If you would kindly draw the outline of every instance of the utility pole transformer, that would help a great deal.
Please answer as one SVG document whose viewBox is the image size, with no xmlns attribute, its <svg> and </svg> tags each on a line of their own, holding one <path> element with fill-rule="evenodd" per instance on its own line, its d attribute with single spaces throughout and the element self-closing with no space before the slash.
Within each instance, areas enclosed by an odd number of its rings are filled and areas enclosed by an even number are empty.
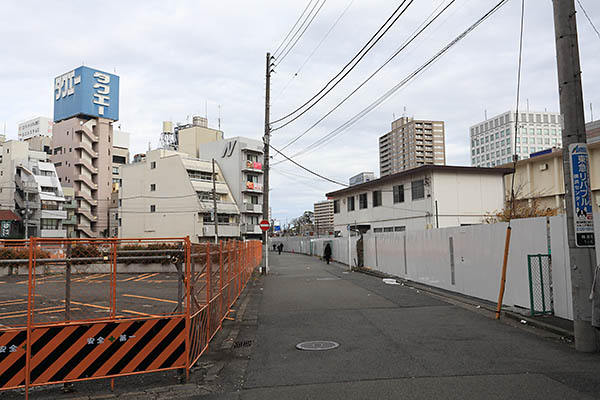
<svg viewBox="0 0 600 400">
<path fill-rule="evenodd" d="M 563 147 L 563 163 L 565 190 L 565 204 L 567 219 L 567 230 L 572 291 L 575 345 L 578 351 L 589 352 L 598 351 L 598 339 L 595 327 L 600 327 L 600 292 L 597 288 L 600 284 L 593 284 L 596 268 L 595 247 L 577 247 L 574 223 L 574 212 L 570 144 L 586 144 L 584 108 L 581 79 L 581 74 L 577 32 L 576 15 L 574 0 L 553 0 L 560 107 L 563 123 L 562 137 Z"/>
<path fill-rule="evenodd" d="M 270 88 L 271 66 L 271 54 L 267 51 L 266 58 L 266 76 L 265 99 L 265 121 L 263 143 L 264 141 L 263 183 L 263 220 L 270 221 L 269 214 L 269 164 L 270 158 L 269 154 L 270 146 Z M 267 247 L 267 239 L 268 231 L 263 231 L 263 245 Z M 267 274 L 268 267 L 267 260 L 267 256 L 265 256 L 265 265 L 262 272 Z"/>
</svg>

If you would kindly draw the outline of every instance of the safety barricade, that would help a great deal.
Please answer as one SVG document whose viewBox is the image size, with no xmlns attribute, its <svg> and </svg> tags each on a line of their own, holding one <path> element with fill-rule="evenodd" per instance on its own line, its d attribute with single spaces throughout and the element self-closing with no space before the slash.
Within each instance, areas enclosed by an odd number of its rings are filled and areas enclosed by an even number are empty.
<svg viewBox="0 0 600 400">
<path fill-rule="evenodd" d="M 25 241 L 0 241 L 0 340 L 0 391 L 25 387 L 26 399 L 29 387 L 178 369 L 189 376 L 189 370 L 205 351 L 254 271 L 262 261 L 261 243 L 257 241 L 191 244 L 188 238 L 132 239 L 32 239 Z"/>
</svg>

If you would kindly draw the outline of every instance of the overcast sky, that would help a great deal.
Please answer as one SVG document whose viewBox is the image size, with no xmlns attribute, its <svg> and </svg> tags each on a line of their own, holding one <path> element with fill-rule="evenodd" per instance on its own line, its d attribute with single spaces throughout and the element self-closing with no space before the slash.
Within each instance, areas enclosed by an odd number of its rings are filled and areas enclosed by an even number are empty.
<svg viewBox="0 0 600 400">
<path fill-rule="evenodd" d="M 123 130 L 131 132 L 131 154 L 157 147 L 163 119 L 184 122 L 193 115 L 204 115 L 207 106 L 209 126 L 217 128 L 220 104 L 221 127 L 226 137 L 245 136 L 261 140 L 264 124 L 265 53 L 276 49 L 309 1 L 143 1 L 72 1 L 3 1 L 0 17 L 0 94 L 0 123 L 5 123 L 8 138 L 16 138 L 17 123 L 30 117 L 53 115 L 53 78 L 83 64 L 120 75 L 120 122 Z M 379 175 L 377 138 L 389 131 L 393 117 L 407 116 L 446 121 L 446 155 L 448 165 L 469 165 L 469 127 L 483 119 L 515 108 L 520 0 L 512 0 L 415 80 L 325 146 L 297 158 L 298 162 L 324 175 L 344 182 L 360 171 L 372 171 Z M 401 2 L 388 0 L 328 0 L 304 35 L 278 67 L 272 79 L 272 121 L 286 114 L 308 100 L 352 58 Z M 348 101 L 284 153 L 294 154 L 344 123 L 417 68 L 491 8 L 497 0 L 457 0 L 444 15 Z M 552 6 L 551 0 L 526 0 L 521 105 L 524 109 L 528 100 L 530 110 L 559 111 Z M 318 120 L 386 60 L 397 47 L 441 4 L 450 0 L 417 0 L 351 74 L 317 106 L 290 125 L 273 133 L 272 144 L 279 149 Z M 271 199 L 274 217 L 283 221 L 298 216 L 339 185 L 324 182 L 287 162 L 273 166 Z M 593 119 L 600 118 L 600 38 L 578 7 L 578 24 L 586 118 L 591 120 L 590 102 L 598 109 Z M 596 27 L 600 28 L 600 1 L 580 0 Z M 314 50 L 347 6 L 351 5 L 319 48 Z"/>
</svg>

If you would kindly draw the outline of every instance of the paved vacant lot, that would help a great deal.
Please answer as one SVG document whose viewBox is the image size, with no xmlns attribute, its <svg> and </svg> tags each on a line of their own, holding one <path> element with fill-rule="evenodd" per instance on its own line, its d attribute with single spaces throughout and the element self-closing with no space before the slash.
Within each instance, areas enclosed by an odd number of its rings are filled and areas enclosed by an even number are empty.
<svg viewBox="0 0 600 400">
<path fill-rule="evenodd" d="M 171 313 L 177 305 L 177 277 L 175 273 L 139 273 L 135 274 L 117 274 L 116 296 L 117 314 L 125 317 L 142 316 Z M 109 315 L 111 296 L 110 273 L 95 273 L 93 274 L 73 274 L 71 281 L 71 319 L 76 320 L 96 318 Z M 37 277 L 34 293 L 35 302 L 34 323 L 65 321 L 65 302 L 66 282 L 64 274 L 48 274 Z M 26 323 L 28 276 L 11 275 L 0 278 L 0 326 L 24 326 Z"/>
</svg>

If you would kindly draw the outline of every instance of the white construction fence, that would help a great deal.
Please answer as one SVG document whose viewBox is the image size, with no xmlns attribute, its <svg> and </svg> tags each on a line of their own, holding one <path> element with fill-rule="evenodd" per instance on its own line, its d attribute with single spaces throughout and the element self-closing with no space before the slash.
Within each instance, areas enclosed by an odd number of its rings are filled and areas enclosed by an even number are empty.
<svg viewBox="0 0 600 400">
<path fill-rule="evenodd" d="M 500 283 L 507 223 L 498 223 L 418 231 L 379 233 L 368 233 L 363 236 L 364 266 L 398 277 L 493 302 L 497 301 Z M 560 216 L 513 220 L 504 300 L 504 304 L 529 309 L 531 305 L 528 255 L 541 254 L 551 254 L 551 283 L 554 315 L 573 320 L 570 274 L 568 267 L 568 248 L 566 234 L 566 216 Z M 332 249 L 332 259 L 348 265 L 348 238 L 281 237 L 272 239 L 271 243 L 284 243 L 284 252 L 292 252 L 322 257 L 325 243 L 330 242 Z M 357 237 L 352 237 L 352 265 L 356 265 L 357 256 L 356 247 Z M 596 240 L 600 240 L 600 215 L 595 215 Z M 597 246 L 596 251 L 598 261 L 600 256 Z"/>
</svg>

